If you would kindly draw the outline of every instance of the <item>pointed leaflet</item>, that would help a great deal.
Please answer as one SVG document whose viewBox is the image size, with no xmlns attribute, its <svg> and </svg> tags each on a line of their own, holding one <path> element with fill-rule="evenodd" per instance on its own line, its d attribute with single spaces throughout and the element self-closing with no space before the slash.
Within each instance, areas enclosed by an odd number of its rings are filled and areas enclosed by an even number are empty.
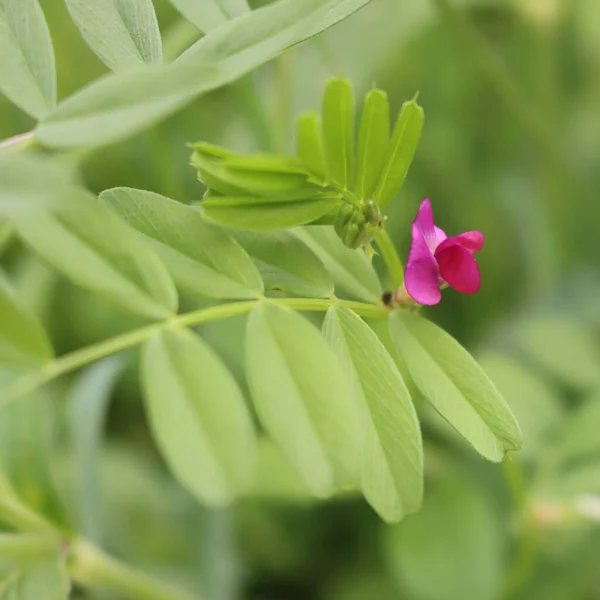
<svg viewBox="0 0 600 600">
<path fill-rule="evenodd" d="M 492 461 L 501 461 L 506 451 L 520 449 L 522 442 L 521 431 L 510 409 L 491 381 L 469 353 L 448 334 L 434 324 L 413 313 L 398 310 L 390 317 L 390 327 L 393 340 L 419 390 L 441 415 L 486 458 Z"/>
<path fill-rule="evenodd" d="M 177 309 L 177 295 L 173 284 L 164 266 L 152 251 L 125 223 L 103 204 L 83 191 L 74 191 L 64 205 L 54 210 L 30 216 L 24 215 L 14 219 L 17 234 L 46 262 L 76 284 L 102 296 L 138 315 L 154 319 L 168 318 Z"/>
<path fill-rule="evenodd" d="M 397 522 L 407 514 L 419 509 L 423 492 L 423 462 L 421 434 L 415 409 L 402 378 L 392 359 L 374 332 L 353 312 L 340 306 L 333 306 L 327 313 L 323 327 L 323 335 L 340 360 L 344 372 L 351 381 L 355 400 L 359 409 L 361 427 L 359 452 L 360 468 L 360 487 L 368 501 L 383 519 L 389 522 Z"/>
<path fill-rule="evenodd" d="M 386 206 L 401 189 L 415 154 L 423 125 L 424 117 L 423 110 L 414 99 L 403 104 L 394 129 L 391 140 L 388 145 L 384 167 L 373 197 L 374 201 L 381 207 Z"/>
<path fill-rule="evenodd" d="M 322 180 L 325 180 L 325 163 L 321 133 L 321 127 L 318 115 L 314 112 L 309 112 L 304 114 L 299 117 L 297 122 L 296 145 L 298 158 L 309 171 Z"/>
<path fill-rule="evenodd" d="M 177 9 L 181 14 L 203 32 L 207 33 L 221 25 L 227 21 L 227 17 L 215 0 L 169 0 Z"/>
<path fill-rule="evenodd" d="M 72 18 L 89 46 L 108 67 L 115 71 L 138 66 L 145 63 L 160 63 L 162 55 L 161 37 L 152 0 L 65 0 Z"/>
<path fill-rule="evenodd" d="M 250 11 L 249 5 L 247 0 L 216 0 L 217 3 L 221 8 L 226 15 L 230 18 L 234 18 L 239 16 Z"/>
<path fill-rule="evenodd" d="M 0 91 L 23 110 L 35 118 L 42 118 L 56 105 L 56 81 L 54 52 L 47 24 L 38 0 L 3 0 L 0 5 Z"/>
<path fill-rule="evenodd" d="M 365 98 L 362 111 L 357 153 L 357 159 L 356 178 L 354 186 L 354 191 L 360 200 L 367 200 L 371 198 L 383 171 L 389 140 L 390 119 L 388 98 L 386 93 L 378 89 L 372 89 Z"/>
<path fill-rule="evenodd" d="M 341 241 L 332 228 L 323 226 L 313 226 L 294 230 L 294 234 L 312 250 L 323 263 L 333 278 L 335 285 L 354 298 L 368 302 L 377 302 L 381 297 L 382 291 L 378 277 L 363 250 L 353 250 L 346 247 Z"/>
<path fill-rule="evenodd" d="M 243 248 L 220 229 L 205 222 L 198 210 L 155 193 L 129 188 L 115 188 L 104 192 L 99 196 L 126 221 L 131 227 L 140 232 L 155 250 L 171 274 L 177 286 L 191 294 L 220 299 L 241 299 L 257 297 L 264 291 L 260 274 Z"/>
<path fill-rule="evenodd" d="M 337 194 L 323 193 L 314 197 L 298 200 L 278 202 L 274 199 L 249 196 L 233 197 L 220 196 L 208 197 L 202 202 L 202 213 L 206 220 L 215 224 L 238 229 L 253 231 L 266 231 L 284 229 L 312 222 L 334 209 L 340 201 Z"/>
<path fill-rule="evenodd" d="M 322 128 L 324 148 L 328 178 L 341 188 L 345 190 L 349 189 L 353 181 L 354 151 L 354 102 L 353 89 L 351 83 L 343 78 L 329 81 L 325 89 L 322 110 Z"/>
<path fill-rule="evenodd" d="M 146 406 L 155 439 L 165 459 L 178 480 L 201 501 L 213 506 L 227 505 L 250 483 L 255 461 L 256 441 L 252 422 L 243 397 L 232 376 L 212 349 L 196 335 L 187 330 L 162 332 L 151 338 L 143 349 L 141 369 Z"/>
<path fill-rule="evenodd" d="M 68 600 L 71 589 L 71 583 L 63 557 L 58 557 L 35 562 L 29 561 L 24 563 L 19 571 L 9 574 L 0 585 L 0 600 Z"/>
<path fill-rule="evenodd" d="M 28 313 L 20 304 L 9 284 L 1 274 L 0 276 L 0 363 L 6 364 L 35 366 L 51 359 L 53 355 L 53 350 L 49 340 L 43 328 L 34 315 Z"/>
<path fill-rule="evenodd" d="M 276 289 L 308 297 L 325 298 L 330 296 L 333 292 L 333 283 L 329 274 L 323 264 L 310 249 L 291 232 L 284 231 L 255 233 L 236 230 L 230 230 L 230 234 L 240 243 L 254 261 L 262 277 L 266 289 Z"/>
<path fill-rule="evenodd" d="M 338 361 L 316 328 L 300 315 L 266 301 L 259 304 L 249 316 L 246 340 L 246 374 L 252 397 L 261 422 L 268 433 L 283 451 L 298 473 L 316 495 L 323 496 L 330 494 L 337 482 L 353 480 L 357 456 L 357 412 Z"/>
<path fill-rule="evenodd" d="M 222 25 L 198 42 L 176 63 L 159 67 L 146 67 L 132 73 L 117 73 L 104 78 L 77 92 L 60 104 L 36 130 L 36 138 L 46 145 L 56 147 L 95 146 L 112 142 L 128 136 L 176 110 L 197 95 L 235 81 L 296 44 L 317 34 L 352 14 L 371 0 L 280 0 L 272 4 L 243 15 Z"/>
</svg>

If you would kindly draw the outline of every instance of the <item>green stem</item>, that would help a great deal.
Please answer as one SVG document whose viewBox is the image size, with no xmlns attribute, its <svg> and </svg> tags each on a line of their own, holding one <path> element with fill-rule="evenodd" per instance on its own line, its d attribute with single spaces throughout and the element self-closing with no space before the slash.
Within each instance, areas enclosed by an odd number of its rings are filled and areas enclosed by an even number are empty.
<svg viewBox="0 0 600 600">
<path fill-rule="evenodd" d="M 8 148 L 15 148 L 19 147 L 22 149 L 26 148 L 34 143 L 34 131 L 30 131 L 25 133 L 16 135 L 10 138 L 0 141 L 0 151 Z"/>
<path fill-rule="evenodd" d="M 130 600 L 199 600 L 197 595 L 192 595 L 172 587 L 136 570 L 125 564 L 109 556 L 91 544 L 83 540 L 74 540 L 70 548 L 68 567 L 71 578 L 76 582 L 86 587 L 116 594 Z"/>
<path fill-rule="evenodd" d="M 1 391 L 0 406 L 7 404 L 35 390 L 51 380 L 113 354 L 144 343 L 154 334 L 163 330 L 185 327 L 190 327 L 235 316 L 246 314 L 261 300 L 251 300 L 219 305 L 175 316 L 168 320 L 148 325 L 64 355 L 49 362 L 38 371 L 28 373 L 7 386 Z M 310 299 L 283 298 L 268 300 L 276 304 L 300 311 L 326 311 L 332 304 L 340 303 L 361 315 L 373 318 L 382 317 L 387 314 L 387 309 L 378 305 L 334 299 Z"/>
<path fill-rule="evenodd" d="M 539 549 L 538 530 L 534 520 L 527 492 L 527 485 L 523 471 L 517 459 L 507 457 L 502 464 L 502 468 L 506 482 L 512 497 L 513 503 L 520 521 L 521 531 L 516 555 L 506 577 L 504 597 L 508 599 L 521 589 L 524 584 L 529 578 L 535 566 Z"/>
<path fill-rule="evenodd" d="M 376 236 L 376 242 L 382 257 L 387 267 L 394 289 L 398 289 L 404 282 L 404 268 L 401 260 L 387 230 L 383 229 Z"/>
<path fill-rule="evenodd" d="M 38 560 L 50 556 L 57 554 L 60 550 L 61 546 L 60 538 L 56 536 L 25 534 L 14 534 L 2 533 L 0 536 L 0 565 L 8 564 L 20 564 Z"/>
</svg>

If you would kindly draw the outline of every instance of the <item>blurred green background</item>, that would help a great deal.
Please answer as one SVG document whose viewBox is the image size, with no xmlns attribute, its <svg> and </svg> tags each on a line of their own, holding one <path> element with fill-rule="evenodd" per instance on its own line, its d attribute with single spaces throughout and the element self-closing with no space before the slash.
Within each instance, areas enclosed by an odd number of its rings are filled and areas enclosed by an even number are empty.
<svg viewBox="0 0 600 600">
<path fill-rule="evenodd" d="M 326 78 L 343 75 L 352 79 L 359 99 L 373 83 L 388 92 L 394 109 L 418 90 L 427 117 L 421 144 L 401 195 L 389 208 L 388 227 L 403 256 L 408 252 L 410 223 L 422 198 L 432 199 L 438 224 L 451 234 L 472 229 L 483 230 L 487 241 L 479 257 L 484 285 L 475 297 L 446 292 L 442 304 L 426 312 L 475 353 L 512 406 L 524 430 L 525 448 L 501 466 L 488 464 L 459 440 L 439 418 L 420 406 L 426 449 L 426 496 L 423 510 L 395 527 L 384 526 L 364 502 L 348 495 L 322 504 L 308 498 L 277 455 L 273 457 L 249 498 L 227 512 L 202 509 L 173 481 L 151 442 L 140 401 L 134 353 L 107 360 L 24 401 L 0 410 L 1 458 L 21 493 L 33 507 L 66 522 L 127 561 L 192 589 L 203 589 L 206 600 L 591 600 L 600 597 L 600 170 L 600 3 L 596 0 L 465 0 L 451 6 L 427 0 L 377 0 L 342 24 L 291 51 L 244 80 L 199 99 L 179 113 L 124 143 L 63 158 L 80 169 L 85 183 L 96 192 L 115 186 L 142 187 L 188 203 L 201 197 L 203 191 L 188 163 L 187 141 L 205 140 L 241 151 L 293 152 L 293 123 L 300 111 L 318 107 Z M 139 325 L 136 321 L 52 273 L 1 230 L 2 266 L 15 278 L 21 299 L 42 317 L 60 354 Z M 56 49 L 60 97 L 64 97 L 107 71 L 82 41 L 61 0 L 42 0 Z M 155 0 L 167 55 L 175 56 L 201 35 L 164 0 Z M 241 378 L 243 318 L 204 327 L 204 334 Z M 0 97 L 0 138 L 31 129 L 28 117 Z"/>
</svg>

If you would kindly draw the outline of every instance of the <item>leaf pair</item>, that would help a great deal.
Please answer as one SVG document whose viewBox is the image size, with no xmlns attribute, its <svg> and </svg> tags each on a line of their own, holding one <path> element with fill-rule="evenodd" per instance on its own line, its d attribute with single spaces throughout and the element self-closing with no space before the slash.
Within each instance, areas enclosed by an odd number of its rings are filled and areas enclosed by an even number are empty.
<svg viewBox="0 0 600 600">
<path fill-rule="evenodd" d="M 203 143 L 195 144 L 191 162 L 198 170 L 199 179 L 210 189 L 202 204 L 203 213 L 206 219 L 217 224 L 244 230 L 259 231 L 283 229 L 313 221 L 331 211 L 339 201 L 339 194 L 323 192 L 323 185 L 301 166 L 299 162 L 292 158 L 267 155 L 238 156 L 221 148 Z"/>
<path fill-rule="evenodd" d="M 297 124 L 297 154 L 305 166 L 317 176 L 322 177 L 340 190 L 353 193 L 359 201 L 373 200 L 380 207 L 386 206 L 401 188 L 415 153 L 423 125 L 423 109 L 413 100 L 403 104 L 390 140 L 390 111 L 387 96 L 383 91 L 375 88 L 368 92 L 364 100 L 355 155 L 355 110 L 353 90 L 350 82 L 344 79 L 336 79 L 329 82 L 325 89 L 322 106 L 321 125 L 317 113 L 308 113 L 300 117 Z"/>
</svg>

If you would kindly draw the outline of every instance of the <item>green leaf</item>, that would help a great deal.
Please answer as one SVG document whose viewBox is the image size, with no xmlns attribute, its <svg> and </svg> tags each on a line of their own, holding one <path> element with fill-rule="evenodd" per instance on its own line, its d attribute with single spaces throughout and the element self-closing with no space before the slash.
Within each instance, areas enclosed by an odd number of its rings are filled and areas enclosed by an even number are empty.
<svg viewBox="0 0 600 600">
<path fill-rule="evenodd" d="M 391 570 L 411 598 L 422 600 L 497 600 L 500 596 L 504 568 L 501 551 L 503 543 L 498 516 L 493 512 L 490 501 L 479 490 L 460 480 L 447 480 L 438 485 L 426 498 L 422 510 L 400 526 L 386 529 L 386 554 Z"/>
<path fill-rule="evenodd" d="M 600 351 L 592 334 L 576 322 L 562 316 L 549 314 L 536 316 L 528 319 L 519 326 L 517 332 L 517 344 L 533 361 L 543 367 L 548 373 L 567 384 L 580 389 L 588 389 L 600 381 Z"/>
<path fill-rule="evenodd" d="M 203 0 L 199 2 L 198 0 L 169 0 L 184 17 L 205 33 L 217 28 L 228 20 L 227 17 L 215 0 Z"/>
<path fill-rule="evenodd" d="M 3 0 L 0 4 L 0 85 L 0 91 L 19 107 L 33 117 L 39 119 L 44 117 L 56 104 L 56 79 L 54 53 L 49 31 L 43 12 L 37 0 Z"/>
<path fill-rule="evenodd" d="M 325 298 L 330 296 L 333 292 L 333 282 L 323 264 L 309 248 L 296 237 L 293 233 L 285 231 L 256 233 L 237 230 L 230 230 L 231 234 L 249 254 L 260 272 L 266 289 L 272 290 L 276 289 L 306 297 Z"/>
<path fill-rule="evenodd" d="M 152 337 L 143 349 L 141 369 L 146 405 L 154 437 L 165 459 L 178 480 L 201 501 L 214 506 L 227 505 L 250 484 L 255 462 L 256 441 L 252 422 L 243 397 L 234 379 L 213 350 L 193 333 L 184 330 L 162 332 Z"/>
<path fill-rule="evenodd" d="M 308 112 L 299 117 L 297 123 L 296 143 L 297 149 L 297 154 L 300 160 L 307 169 L 320 179 L 325 180 L 325 163 L 321 133 L 321 126 L 319 118 L 316 112 Z"/>
<path fill-rule="evenodd" d="M 162 59 L 162 50 L 160 32 L 152 0 L 65 0 L 72 18 L 89 46 L 110 69 L 115 71 L 130 68 L 146 63 L 160 63 Z"/>
<path fill-rule="evenodd" d="M 237 17 L 250 11 L 250 8 L 247 0 L 216 0 L 217 3 L 228 17 L 231 18 Z"/>
<path fill-rule="evenodd" d="M 36 138 L 48 146 L 64 148 L 82 146 L 90 147 L 110 143 L 128 136 L 175 111 L 195 96 L 236 80 L 277 56 L 285 50 L 337 23 L 368 3 L 371 0 L 281 0 L 271 5 L 252 11 L 222 25 L 200 40 L 174 64 L 159 66 L 148 66 L 132 72 L 112 74 L 84 88 L 62 102 L 40 125 L 36 131 Z"/>
<path fill-rule="evenodd" d="M 249 318 L 246 339 L 246 374 L 252 397 L 262 424 L 315 495 L 324 496 L 332 492 L 336 483 L 354 480 L 356 467 L 358 427 L 357 412 L 338 361 L 316 328 L 301 316 L 289 310 L 266 301 L 259 304 L 252 312 Z"/>
<path fill-rule="evenodd" d="M 51 359 L 53 355 L 53 350 L 50 342 L 42 326 L 35 317 L 22 307 L 10 286 L 4 277 L 0 275 L 0 363 L 31 366 L 42 364 Z"/>
<path fill-rule="evenodd" d="M 390 112 L 387 94 L 380 89 L 372 89 L 366 96 L 362 111 L 357 153 L 357 162 L 356 177 L 353 189 L 360 200 L 367 200 L 371 198 L 379 181 L 384 167 L 389 140 L 390 130 Z"/>
<path fill-rule="evenodd" d="M 388 145 L 383 171 L 372 199 L 381 207 L 386 206 L 401 189 L 416 151 L 423 125 L 424 117 L 423 110 L 414 99 L 403 104 L 394 129 L 391 140 Z"/>
<path fill-rule="evenodd" d="M 58 168 L 55 162 L 35 156 L 17 154 L 10 152 L 2 152 L 0 156 L 0 214 L 4 215 L 19 214 L 42 208 L 46 205 L 62 200 L 69 192 L 71 177 L 64 169 Z"/>
<path fill-rule="evenodd" d="M 294 234 L 312 250 L 323 263 L 333 278 L 336 287 L 341 289 L 352 297 L 367 302 L 377 302 L 381 298 L 382 290 L 378 277 L 363 250 L 358 249 L 354 250 L 347 248 L 331 228 L 322 226 L 313 226 L 294 230 Z"/>
<path fill-rule="evenodd" d="M 238 229 L 253 231 L 266 231 L 284 229 L 312 222 L 331 211 L 339 202 L 339 196 L 335 194 L 324 193 L 312 198 L 291 201 L 285 200 L 278 202 L 273 199 L 247 196 L 235 197 L 207 197 L 202 203 L 202 213 L 206 220 L 215 224 Z"/>
<path fill-rule="evenodd" d="M 119 214 L 132 228 L 140 232 L 155 250 L 171 274 L 177 286 L 182 290 L 191 294 L 220 299 L 236 299 L 255 298 L 263 292 L 263 285 L 259 272 L 243 248 L 220 229 L 205 222 L 198 210 L 152 192 L 127 188 L 115 188 L 102 192 L 100 198 Z"/>
<path fill-rule="evenodd" d="M 71 584 L 63 559 L 48 559 L 29 565 L 21 570 L 10 575 L 0 589 L 0 600 L 57 600 L 67 600 L 70 594 Z"/>
<path fill-rule="evenodd" d="M 398 351 L 403 358 L 417 387 L 423 395 L 434 407 L 478 452 L 491 461 L 501 461 L 507 450 L 519 450 L 522 444 L 521 431 L 509 407 L 485 373 L 468 352 L 448 334 L 431 322 L 413 313 L 405 311 L 397 311 L 389 318 L 392 337 Z"/>
<path fill-rule="evenodd" d="M 110 399 L 116 382 L 123 369 L 123 357 L 118 355 L 109 357 L 86 368 L 77 378 L 69 396 L 69 409 L 77 476 L 77 505 L 80 510 L 81 532 L 89 541 L 100 542 L 105 532 L 105 525 L 102 502 L 100 466 L 103 447 L 105 425 Z"/>
<path fill-rule="evenodd" d="M 325 89 L 322 110 L 322 130 L 328 178 L 345 191 L 349 189 L 353 181 L 354 155 L 354 128 L 355 110 L 352 84 L 347 79 L 336 79 L 328 82 Z"/>
<path fill-rule="evenodd" d="M 333 306 L 327 313 L 323 327 L 324 337 L 337 355 L 346 376 L 351 379 L 354 396 L 359 412 L 362 431 L 358 456 L 360 463 L 360 487 L 368 501 L 382 518 L 388 522 L 397 522 L 420 507 L 423 491 L 423 459 L 421 433 L 415 409 L 403 380 L 391 357 L 375 333 L 354 312 L 340 306 Z"/>
<path fill-rule="evenodd" d="M 45 261 L 76 284 L 102 296 L 136 314 L 153 319 L 166 319 L 177 310 L 177 294 L 166 269 L 153 252 L 142 240 L 108 208 L 84 192 L 78 192 L 69 197 L 69 202 L 53 211 L 30 216 L 24 215 L 14 219 L 15 226 L 20 237 Z"/>
<path fill-rule="evenodd" d="M 558 427 L 564 421 L 564 411 L 561 404 L 561 399 L 545 382 L 523 366 L 521 362 L 514 358 L 497 352 L 488 352 L 482 356 L 478 356 L 478 362 L 496 386 L 514 413 L 523 432 L 523 446 L 519 454 L 519 458 L 534 459 L 539 459 L 548 447 Z"/>
</svg>

